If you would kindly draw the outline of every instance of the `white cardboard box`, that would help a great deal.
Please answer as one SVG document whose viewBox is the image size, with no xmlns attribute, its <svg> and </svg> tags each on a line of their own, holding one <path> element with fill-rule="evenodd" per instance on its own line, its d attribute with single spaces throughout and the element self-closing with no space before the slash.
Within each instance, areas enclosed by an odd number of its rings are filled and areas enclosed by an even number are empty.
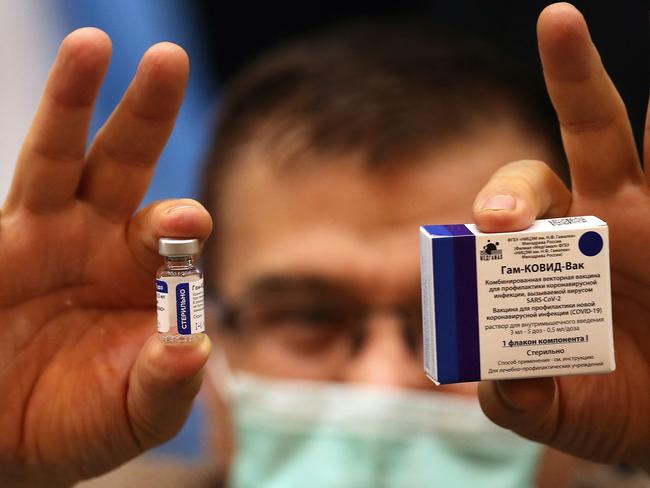
<svg viewBox="0 0 650 488">
<path fill-rule="evenodd" d="M 611 296 L 607 224 L 596 216 L 538 220 L 526 231 L 488 234 L 482 233 L 472 224 L 421 226 L 420 231 L 424 345 L 424 367 L 428 376 L 438 384 L 485 380 L 601 373 L 612 372 L 615 368 L 612 327 Z"/>
</svg>

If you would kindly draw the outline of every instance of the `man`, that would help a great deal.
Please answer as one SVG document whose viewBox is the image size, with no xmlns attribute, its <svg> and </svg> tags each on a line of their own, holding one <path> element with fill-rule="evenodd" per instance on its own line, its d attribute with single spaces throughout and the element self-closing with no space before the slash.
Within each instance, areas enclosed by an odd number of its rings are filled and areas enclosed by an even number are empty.
<svg viewBox="0 0 650 488">
<path fill-rule="evenodd" d="M 486 46 L 431 33 L 415 22 L 354 23 L 301 40 L 270 53 L 243 72 L 226 92 L 214 146 L 204 179 L 205 204 L 215 217 L 217 238 L 207 242 L 204 253 L 212 296 L 216 297 L 221 316 L 213 336 L 233 375 L 228 409 L 235 421 L 232 479 L 235 486 L 320 486 L 419 486 L 451 481 L 460 485 L 517 486 L 530 481 L 539 451 L 530 452 L 528 462 L 515 454 L 527 451 L 516 438 L 498 439 L 489 423 L 473 435 L 489 439 L 489 453 L 499 441 L 518 450 L 507 457 L 527 472 L 508 479 L 509 470 L 500 461 L 489 467 L 465 465 L 469 456 L 485 458 L 485 452 L 466 453 L 458 458 L 441 454 L 450 444 L 429 445 L 429 441 L 442 435 L 435 429 L 423 440 L 413 436 L 445 417 L 451 437 L 467 435 L 459 426 L 479 410 L 476 400 L 455 403 L 451 419 L 438 409 L 420 416 L 425 425 L 414 428 L 415 418 L 389 436 L 385 426 L 424 403 L 440 407 L 441 391 L 475 397 L 477 385 L 463 384 L 436 389 L 422 372 L 419 254 L 414 233 L 420 222 L 469 221 L 473 197 L 504 160 L 517 160 L 528 154 L 550 162 L 563 159 L 554 141 L 554 123 L 533 83 Z M 213 363 L 209 374 L 222 394 L 230 382 L 218 363 Z M 218 405 L 211 413 L 218 435 L 229 431 L 222 420 L 228 416 Z M 223 460 L 231 439 L 215 438 L 214 453 Z M 287 408 L 266 410 L 263 404 L 281 402 Z M 411 453 L 394 445 L 420 446 Z M 400 465 L 390 469 L 391 459 L 401 458 Z M 363 426 L 364 436 L 349 426 Z"/>
<path fill-rule="evenodd" d="M 3 210 L 0 241 L 3 271 L 13 279 L 0 285 L 3 309 L 0 389 L 8 400 L 2 416 L 1 467 L 6 484 L 63 485 L 104 472 L 171 436 L 180 428 L 199 385 L 201 368 L 209 353 L 208 339 L 196 347 L 167 347 L 152 338 L 151 276 L 159 262 L 155 244 L 159 235 L 207 237 L 211 226 L 208 213 L 193 201 L 167 201 L 147 207 L 131 218 L 150 177 L 152 166 L 171 129 L 187 74 L 187 60 L 177 46 L 157 45 L 147 53 L 123 101 L 85 154 L 85 130 L 110 50 L 106 35 L 88 28 L 72 34 L 64 41 L 33 126 L 23 148 L 11 192 Z M 467 170 L 452 162 L 478 156 L 450 145 L 431 158 L 424 146 L 417 164 L 383 168 L 373 176 L 351 151 L 349 165 L 321 164 L 318 168 L 258 163 L 274 145 L 262 144 L 236 152 L 238 171 L 225 174 L 214 211 L 229 234 L 218 243 L 217 266 L 221 296 L 235 323 L 256 325 L 273 323 L 261 306 L 248 322 L 234 320 L 262 298 L 278 289 L 299 291 L 292 300 L 326 296 L 329 303 L 355 302 L 354 311 L 369 311 L 357 336 L 340 347 L 329 348 L 319 362 L 300 361 L 279 349 L 279 341 L 253 339 L 243 348 L 243 326 L 222 338 L 231 367 L 278 376 L 343 381 L 372 381 L 395 386 L 428 387 L 409 348 L 412 340 L 399 311 L 415 294 L 411 288 L 417 269 L 409 229 L 443 213 L 449 221 L 465 221 L 467 196 L 441 183 L 446 158 L 446 177 L 455 182 L 467 177 Z M 562 125 L 565 148 L 572 172 L 573 194 L 542 162 L 520 161 L 496 169 L 507 160 L 551 156 L 533 137 L 496 119 L 484 135 L 483 153 L 491 152 L 495 173 L 475 199 L 473 218 L 486 231 L 524 229 L 536 216 L 596 213 L 611 224 L 616 337 L 619 370 L 613 375 L 480 384 L 482 409 L 496 422 L 527 437 L 595 461 L 623 462 L 649 471 L 650 356 L 644 299 L 650 279 L 650 264 L 641 251 L 650 239 L 647 231 L 648 183 L 638 163 L 625 111 L 592 46 L 582 17 L 571 6 L 560 4 L 545 9 L 539 19 L 539 39 L 547 86 Z M 284 330 L 281 343 L 309 358 L 325 344 L 336 344 L 336 337 Z M 315 266 L 326 264 L 309 254 L 318 250 L 331 256 L 336 269 Z M 300 278 L 281 282 L 266 279 L 280 275 Z M 310 279 L 317 273 L 328 276 L 329 284 Z M 350 287 L 332 289 L 331 283 L 350 283 Z M 387 356 L 401 371 L 385 367 Z M 482 153 L 480 169 L 490 173 Z M 333 202 L 333 187 L 342 193 Z M 317 290 L 305 298 L 302 290 Z M 634 231 L 635 242 L 625 240 Z"/>
</svg>

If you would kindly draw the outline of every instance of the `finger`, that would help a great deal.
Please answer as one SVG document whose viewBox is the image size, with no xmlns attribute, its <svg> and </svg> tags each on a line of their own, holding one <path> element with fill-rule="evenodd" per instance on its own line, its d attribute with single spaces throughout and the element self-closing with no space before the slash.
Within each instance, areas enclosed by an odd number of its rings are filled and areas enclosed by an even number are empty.
<svg viewBox="0 0 650 488">
<path fill-rule="evenodd" d="M 557 386 L 553 378 L 538 378 L 534 379 L 499 381 L 484 381 L 479 384 L 479 400 L 482 408 L 487 417 L 500 426 L 511 430 L 529 439 L 549 444 L 553 442 L 559 420 L 559 394 Z"/>
<path fill-rule="evenodd" d="M 187 55 L 179 46 L 169 43 L 160 43 L 150 48 L 142 58 L 136 74 L 121 102 L 95 137 L 88 155 L 88 164 L 83 176 L 79 192 L 80 198 L 89 202 L 101 213 L 112 219 L 123 220 L 129 218 L 140 202 L 147 188 L 153 173 L 155 164 L 171 132 L 182 101 L 189 74 L 189 61 Z"/>
<path fill-rule="evenodd" d="M 163 237 L 197 238 L 202 244 L 208 237 L 212 229 L 212 220 L 206 209 L 197 201 L 190 199 L 178 199 L 152 203 L 137 213 L 129 225 L 127 232 L 128 243 L 136 259 L 146 271 L 153 273 L 161 265 L 162 259 L 158 253 L 158 238 Z"/>
<path fill-rule="evenodd" d="M 154 335 L 145 344 L 139 354 L 131 371 L 127 395 L 127 409 L 133 434 L 139 447 L 144 450 L 159 444 L 171 438 L 180 430 L 188 416 L 194 399 L 200 388 L 202 377 L 202 369 L 210 354 L 211 342 L 206 334 L 197 343 L 177 344 L 164 344 Z"/>
<path fill-rule="evenodd" d="M 532 160 L 524 160 L 508 164 L 500 168 L 491 178 L 476 197 L 473 208 L 474 221 L 483 232 L 504 232 L 521 230 L 529 227 L 536 218 L 565 216 L 571 201 L 571 194 L 557 174 L 545 163 Z"/>
<path fill-rule="evenodd" d="M 82 28 L 71 33 L 63 41 L 51 70 L 35 116 L 18 157 L 17 165 L 11 189 L 7 199 L 5 211 L 21 205 L 40 212 L 60 208 L 73 200 L 83 168 L 86 140 L 94 103 L 109 62 L 111 51 L 110 39 L 104 32 L 94 28 Z"/>
<path fill-rule="evenodd" d="M 565 150 L 570 164 L 574 190 L 581 194 L 602 194 L 616 188 L 625 182 L 642 182 L 642 174 L 630 124 L 624 104 L 603 66 L 598 53 L 591 40 L 585 20 L 578 10 L 566 3 L 550 5 L 540 15 L 537 28 L 539 47 L 547 89 L 559 118 Z"/>
</svg>

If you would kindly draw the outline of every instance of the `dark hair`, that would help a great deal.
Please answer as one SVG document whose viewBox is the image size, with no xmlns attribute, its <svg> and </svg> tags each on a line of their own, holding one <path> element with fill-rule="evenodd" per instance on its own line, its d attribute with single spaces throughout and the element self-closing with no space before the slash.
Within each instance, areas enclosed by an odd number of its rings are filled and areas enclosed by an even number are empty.
<svg viewBox="0 0 650 488">
<path fill-rule="evenodd" d="M 226 90 L 212 149 L 206 164 L 203 196 L 207 209 L 215 208 L 222 180 L 251 140 L 262 143 L 271 164 L 289 165 L 312 158 L 300 157 L 305 153 L 327 156 L 355 153 L 361 154 L 369 168 L 391 164 L 460 135 L 476 121 L 490 121 L 497 117 L 507 116 L 548 142 L 560 157 L 559 131 L 539 73 L 532 73 L 499 49 L 479 40 L 459 39 L 419 21 L 410 20 L 390 21 L 357 22 L 295 41 L 267 54 L 244 70 Z M 285 144 L 289 136 L 292 144 Z"/>
</svg>

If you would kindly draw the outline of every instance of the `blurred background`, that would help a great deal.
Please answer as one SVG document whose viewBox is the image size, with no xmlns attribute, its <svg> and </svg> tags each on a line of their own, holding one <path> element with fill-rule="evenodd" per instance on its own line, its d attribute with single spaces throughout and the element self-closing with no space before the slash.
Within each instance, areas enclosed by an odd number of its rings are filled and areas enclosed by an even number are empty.
<svg viewBox="0 0 650 488">
<path fill-rule="evenodd" d="M 542 81 L 536 45 L 535 26 L 537 15 L 551 1 L 517 0 L 391 1 L 387 0 L 307 2 L 219 2 L 212 0 L 0 0 L 0 196 L 4 200 L 20 145 L 29 125 L 58 45 L 67 33 L 81 26 L 96 26 L 107 32 L 113 41 L 113 57 L 95 112 L 90 136 L 98 129 L 120 99 L 136 69 L 138 61 L 149 45 L 161 41 L 173 41 L 184 47 L 191 58 L 191 76 L 186 98 L 174 131 L 159 162 L 153 181 L 144 203 L 163 198 L 197 196 L 202 160 L 207 151 L 218 110 L 220 91 L 240 69 L 262 52 L 285 41 L 339 22 L 356 18 L 415 16 L 429 20 L 433 27 L 496 42 L 505 57 L 514 57 Z M 648 95 L 648 3 L 641 0 L 602 2 L 582 0 L 573 2 L 585 15 L 606 67 L 626 102 L 639 148 L 641 143 Z M 178 437 L 157 451 L 194 458 L 200 454 L 200 401 L 188 424 Z"/>
</svg>

